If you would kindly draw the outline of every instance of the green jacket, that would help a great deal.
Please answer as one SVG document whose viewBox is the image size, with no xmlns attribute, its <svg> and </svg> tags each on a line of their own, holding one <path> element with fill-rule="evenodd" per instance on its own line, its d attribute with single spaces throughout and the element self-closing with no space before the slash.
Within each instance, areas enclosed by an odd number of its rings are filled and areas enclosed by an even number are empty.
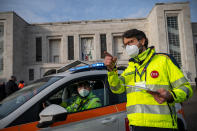
<svg viewBox="0 0 197 131">
<path fill-rule="evenodd" d="M 68 112 L 77 112 L 93 108 L 100 107 L 102 106 L 100 99 L 94 95 L 91 91 L 88 96 L 83 98 L 84 97 L 77 96 L 71 103 L 71 105 L 67 106 L 67 104 L 65 102 L 61 103 L 61 106 L 65 107 Z"/>
<path fill-rule="evenodd" d="M 130 125 L 150 127 L 169 128 L 177 128 L 177 118 L 176 111 L 174 106 L 175 102 L 182 102 L 186 100 L 192 96 L 193 92 L 191 86 L 184 76 L 181 70 L 174 64 L 169 56 L 164 54 L 155 54 L 154 48 L 148 48 L 147 50 L 140 54 L 134 59 L 129 62 L 129 66 L 125 70 L 119 77 L 116 69 L 108 73 L 108 79 L 112 92 L 118 94 L 122 93 L 126 91 L 127 93 L 127 116 L 129 120 Z M 169 103 L 165 102 L 160 104 L 155 100 L 153 96 L 145 91 L 140 90 L 134 87 L 139 82 L 145 82 L 145 87 L 150 89 L 154 91 L 158 90 L 160 88 L 164 88 L 169 91 L 173 95 L 174 101 L 173 103 Z M 131 85 L 130 87 L 125 85 Z"/>
</svg>

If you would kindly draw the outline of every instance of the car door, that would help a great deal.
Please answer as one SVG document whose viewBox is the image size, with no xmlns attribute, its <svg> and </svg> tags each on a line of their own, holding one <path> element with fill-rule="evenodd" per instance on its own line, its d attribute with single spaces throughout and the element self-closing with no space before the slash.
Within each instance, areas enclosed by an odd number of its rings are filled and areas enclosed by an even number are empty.
<svg viewBox="0 0 197 131">
<path fill-rule="evenodd" d="M 118 123 L 119 121 L 118 125 L 119 123 L 118 131 L 129 131 L 129 122 L 127 118 L 126 107 L 126 92 L 125 92 L 121 94 L 115 94 L 111 92 L 107 79 L 106 81 L 106 95 L 109 102 L 109 105 L 113 105 L 116 106 L 117 111 L 118 112 L 113 115 L 115 115 L 114 117 L 118 118 Z"/>
<path fill-rule="evenodd" d="M 73 94 L 69 94 L 72 92 L 77 92 L 73 89 L 72 91 L 68 89 L 72 87 L 74 88 L 75 83 L 81 81 L 85 81 L 83 80 L 90 81 L 91 84 L 92 82 L 92 91 L 96 96 L 100 98 L 102 105 L 101 107 L 98 107 L 94 109 L 90 109 L 77 112 L 72 112 L 68 113 L 67 118 L 66 120 L 61 122 L 57 122 L 50 126 L 51 127 L 46 128 L 46 130 L 55 130 L 59 131 L 64 130 L 85 131 L 83 130 L 90 131 L 110 131 L 108 130 L 118 131 L 119 121 L 119 117 L 117 114 L 117 109 L 115 105 L 110 105 L 109 101 L 107 97 L 106 90 L 105 85 L 106 87 L 105 81 L 106 83 L 106 75 L 96 75 L 94 76 L 90 76 L 76 79 L 71 82 L 66 83 L 64 90 L 63 88 L 57 92 L 56 92 L 49 97 L 49 102 L 59 101 L 60 98 L 65 99 L 65 95 L 64 97 L 63 94 L 66 94 L 68 96 L 76 96 Z M 73 98 L 69 97 L 68 97 L 67 101 L 72 101 L 71 99 Z M 65 89 L 67 89 L 67 92 L 65 93 Z"/>
<path fill-rule="evenodd" d="M 44 91 L 49 89 L 46 88 L 51 88 L 55 87 L 54 85 L 60 86 L 56 83 L 59 83 L 60 79 L 61 81 L 63 77 L 57 76 L 53 76 L 55 77 L 49 76 L 51 77 L 46 77 L 38 80 L 28 85 L 24 88 L 16 92 L 9 96 L 0 103 L 0 129 L 5 128 L 5 130 L 8 128 L 12 130 L 12 129 L 20 127 L 19 126 L 19 125 L 28 123 L 36 121 L 40 120 L 39 119 L 39 114 L 41 110 L 43 110 L 42 106 L 39 105 L 42 105 L 40 99 L 48 93 Z"/>
<path fill-rule="evenodd" d="M 95 75 L 87 76 L 87 75 L 84 77 L 80 77 L 76 79 L 72 79 L 72 80 L 61 85 L 47 95 L 42 98 L 37 104 L 41 106 L 46 105 L 45 101 L 50 101 L 52 105 L 53 104 L 60 104 L 61 99 L 63 100 L 65 96 L 64 97 L 61 95 L 66 93 L 63 93 L 63 89 L 64 89 L 73 83 L 80 80 L 85 80 L 96 81 L 92 83 L 94 87 L 93 86 L 93 91 L 100 99 L 102 103 L 102 106 L 94 109 L 90 109 L 78 112 L 68 113 L 67 118 L 65 121 L 57 122 L 53 123 L 52 125 L 47 128 L 42 128 L 42 129 L 37 127 L 38 121 L 27 123 L 20 125 L 13 126 L 9 128 L 6 129 L 9 130 L 13 130 L 13 129 L 25 131 L 26 130 L 32 131 L 37 130 L 68 130 L 76 130 L 80 131 L 85 130 L 93 130 L 97 131 L 104 130 L 108 130 L 119 131 L 120 127 L 119 128 L 120 120 L 121 115 L 120 111 L 122 107 L 123 106 L 117 106 L 118 102 L 119 101 L 113 101 L 113 97 L 109 97 L 108 93 L 109 93 L 106 87 L 107 83 L 106 75 Z M 35 115 L 37 114 L 33 113 L 29 114 L 29 112 L 26 112 L 27 116 L 31 117 Z M 43 108 L 45 107 L 40 107 Z"/>
</svg>

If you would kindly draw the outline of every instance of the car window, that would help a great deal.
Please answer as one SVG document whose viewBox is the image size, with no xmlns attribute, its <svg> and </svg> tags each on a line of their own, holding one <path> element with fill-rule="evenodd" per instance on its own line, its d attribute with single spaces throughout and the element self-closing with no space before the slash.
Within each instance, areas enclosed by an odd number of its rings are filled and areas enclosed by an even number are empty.
<svg viewBox="0 0 197 131">
<path fill-rule="evenodd" d="M 89 80 L 85 79 L 87 80 L 80 80 L 67 84 L 64 85 L 62 89 L 51 95 L 47 100 L 49 104 L 57 104 L 65 108 L 69 112 L 78 112 L 86 110 L 104 106 L 104 82 L 101 80 Z M 89 86 L 90 90 L 88 95 L 83 97 L 79 94 L 78 89 L 80 83 L 84 83 L 82 82 L 87 82 Z M 49 105 L 46 103 L 45 103 L 46 105 L 43 106 Z"/>
<path fill-rule="evenodd" d="M 57 81 L 61 79 L 63 77 L 59 77 L 59 76 L 57 77 L 46 77 L 38 80 L 29 85 L 25 86 L 25 87 L 12 94 L 2 101 L 0 103 L 0 119 L 4 118 L 6 116 L 15 110 L 23 104 L 29 100 L 34 96 L 47 87 Z"/>
</svg>

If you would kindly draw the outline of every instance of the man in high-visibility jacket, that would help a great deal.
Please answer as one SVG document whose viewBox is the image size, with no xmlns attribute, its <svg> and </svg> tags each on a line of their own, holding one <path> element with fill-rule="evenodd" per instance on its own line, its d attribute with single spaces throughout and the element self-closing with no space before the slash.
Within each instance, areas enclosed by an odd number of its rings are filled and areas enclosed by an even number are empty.
<svg viewBox="0 0 197 131">
<path fill-rule="evenodd" d="M 83 81 L 79 83 L 78 84 L 78 89 L 77 87 L 78 94 L 79 95 L 75 97 L 72 102 L 69 102 L 72 104 L 67 104 L 66 102 L 62 102 L 61 105 L 61 106 L 65 107 L 68 112 L 76 112 L 85 110 L 94 108 L 99 107 L 101 107 L 102 106 L 101 101 L 97 96 L 93 94 L 91 90 L 92 90 L 88 81 Z"/>
<path fill-rule="evenodd" d="M 118 94 L 122 93 L 126 91 L 127 93 L 127 116 L 129 120 L 129 124 L 133 131 L 139 131 L 143 130 L 152 131 L 164 130 L 168 131 L 177 129 L 177 117 L 175 107 L 175 103 L 183 102 L 192 96 L 193 92 L 191 86 L 184 76 L 173 58 L 167 54 L 156 53 L 154 47 L 147 48 L 148 44 L 148 40 L 146 36 L 142 31 L 136 29 L 132 29 L 127 31 L 123 35 L 123 43 L 126 51 L 130 57 L 128 66 L 123 73 L 119 77 L 117 72 L 116 65 L 117 58 L 113 56 L 107 52 L 105 52 L 105 56 L 104 63 L 107 67 L 108 71 L 108 79 L 110 86 L 111 91 Z"/>
</svg>

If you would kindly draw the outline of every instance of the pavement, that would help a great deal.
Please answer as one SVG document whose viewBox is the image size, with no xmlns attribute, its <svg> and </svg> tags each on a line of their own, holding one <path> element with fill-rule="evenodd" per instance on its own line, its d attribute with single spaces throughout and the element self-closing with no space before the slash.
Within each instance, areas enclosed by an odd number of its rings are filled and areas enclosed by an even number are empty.
<svg viewBox="0 0 197 131">
<path fill-rule="evenodd" d="M 193 95 L 189 100 L 183 103 L 183 105 L 185 116 L 186 124 L 187 122 L 188 131 L 197 131 L 197 87 L 193 87 L 194 94 Z"/>
</svg>

